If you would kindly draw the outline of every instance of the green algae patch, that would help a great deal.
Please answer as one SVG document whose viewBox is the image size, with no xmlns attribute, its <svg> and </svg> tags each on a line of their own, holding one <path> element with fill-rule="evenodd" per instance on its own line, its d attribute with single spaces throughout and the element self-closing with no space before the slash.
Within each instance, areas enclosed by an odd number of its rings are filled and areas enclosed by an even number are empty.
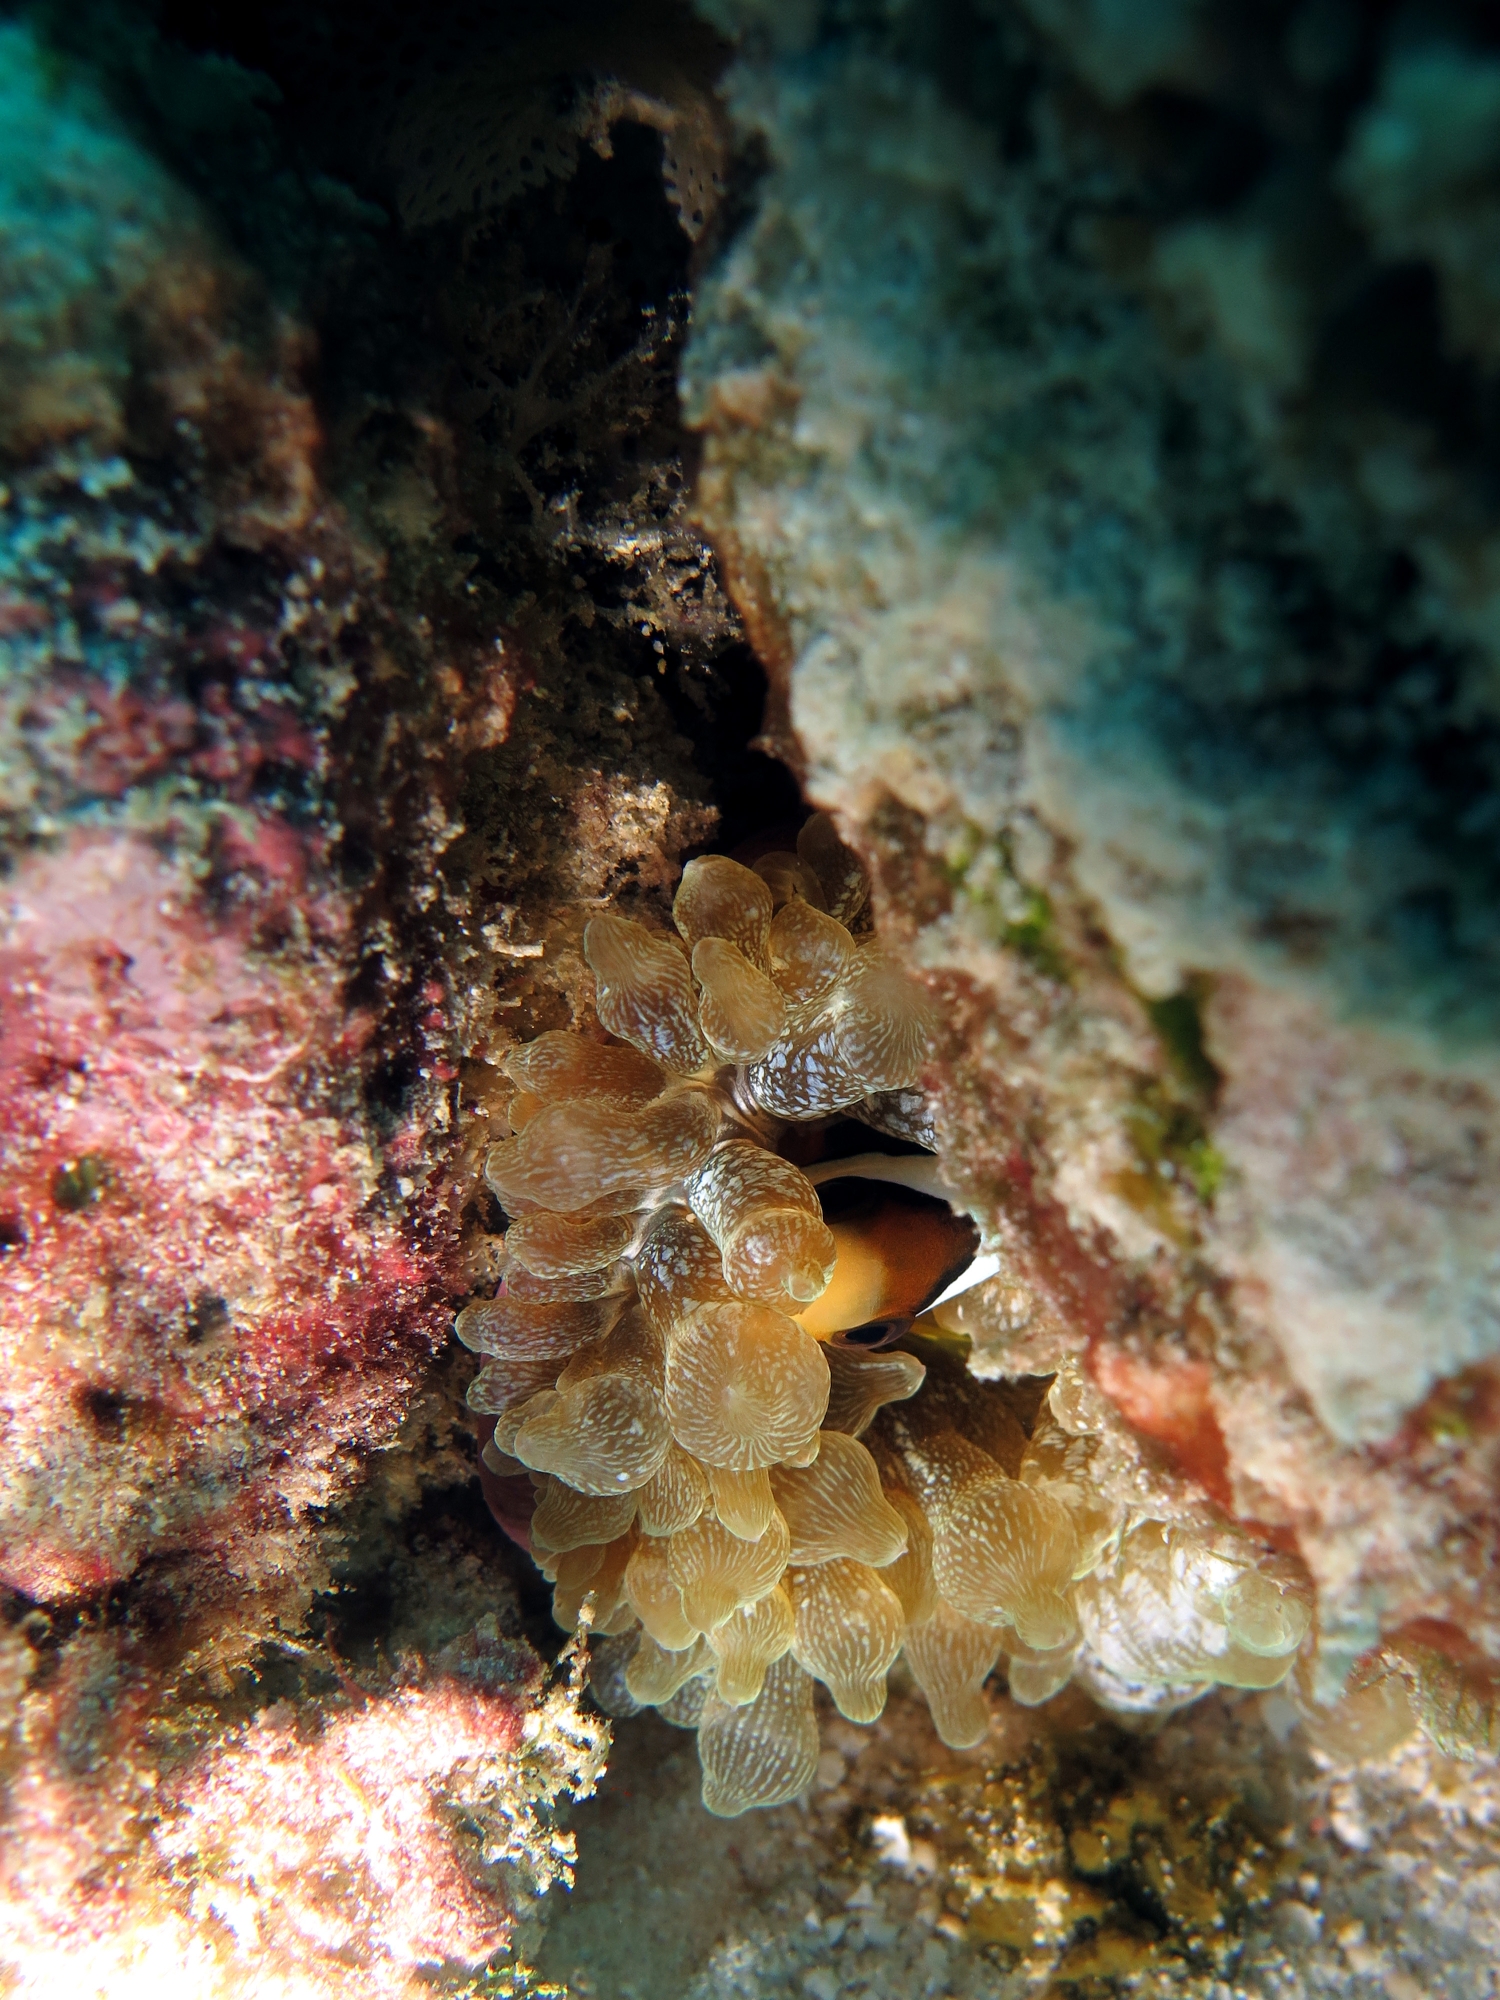
<svg viewBox="0 0 1500 2000">
<path fill-rule="evenodd" d="M 1182 990 L 1165 998 L 1141 1000 L 1165 1056 L 1166 1076 L 1142 1080 L 1121 1119 L 1139 1164 L 1114 1176 L 1115 1191 L 1174 1241 L 1186 1236 L 1173 1191 L 1185 1187 L 1205 1208 L 1212 1208 L 1227 1176 L 1227 1160 L 1210 1135 L 1208 1121 L 1223 1079 L 1206 1049 L 1202 1013 L 1209 989 L 1208 980 L 1194 977 Z"/>
<path fill-rule="evenodd" d="M 1122 1113 L 1122 1124 L 1136 1156 L 1136 1164 L 1111 1177 L 1117 1193 L 1172 1240 L 1185 1242 L 1190 1234 L 1174 1199 L 1176 1189 L 1186 1189 L 1203 1207 L 1212 1208 L 1228 1174 L 1226 1158 L 1211 1140 L 1199 1109 L 1175 1096 L 1159 1079 L 1149 1078 L 1141 1081 L 1134 1100 Z"/>
<path fill-rule="evenodd" d="M 1211 982 L 1203 976 L 1193 976 L 1180 991 L 1165 998 L 1145 1001 L 1146 1011 L 1175 1075 L 1188 1090 L 1210 1105 L 1216 1100 L 1223 1077 L 1207 1052 L 1202 1014 L 1211 990 Z"/>
<path fill-rule="evenodd" d="M 1137 1154 L 1148 1172 L 1165 1181 L 1184 1179 L 1204 1204 L 1211 1204 L 1223 1184 L 1226 1160 L 1209 1138 L 1203 1120 L 1194 1107 L 1175 1099 L 1154 1079 L 1143 1085 L 1136 1102 L 1125 1111 L 1123 1121 Z"/>
<path fill-rule="evenodd" d="M 1071 974 L 1055 938 L 1053 911 L 1050 899 L 1040 890 L 1028 888 L 1025 892 L 1026 908 L 1022 917 L 1005 925 L 1000 933 L 1000 942 L 1016 951 L 1044 976 L 1062 984 L 1071 983 Z"/>
<path fill-rule="evenodd" d="M 1053 904 L 1046 893 L 1023 880 L 1016 869 L 1011 841 L 1005 834 L 993 838 L 972 824 L 967 825 L 951 856 L 941 864 L 955 901 L 962 901 L 970 915 L 1002 946 L 1017 953 L 1040 975 L 1060 985 L 1070 985 L 1074 976 L 1060 943 Z"/>
</svg>

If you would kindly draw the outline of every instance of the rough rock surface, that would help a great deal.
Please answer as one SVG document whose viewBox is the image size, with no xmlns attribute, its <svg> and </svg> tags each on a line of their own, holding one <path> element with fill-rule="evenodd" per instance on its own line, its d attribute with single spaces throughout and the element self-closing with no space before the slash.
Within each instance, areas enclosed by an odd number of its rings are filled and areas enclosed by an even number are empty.
<svg viewBox="0 0 1500 2000">
<path fill-rule="evenodd" d="M 639 445 L 671 383 L 672 291 L 642 299 L 605 252 L 614 182 L 586 186 L 561 232 L 542 217 L 490 291 L 452 283 L 449 240 L 376 248 L 380 211 L 290 166 L 264 115 L 265 84 L 108 8 L 0 32 L 0 358 L 7 409 L 0 505 L 0 1353 L 0 1813 L 0 1985 L 38 1993 L 184 1975 L 198 1992 L 415 1993 L 429 1976 L 505 1987 L 536 1893 L 569 1873 L 557 1808 L 592 1785 L 609 1732 L 530 1649 L 507 1550 L 479 1498 L 462 1382 L 441 1350 L 488 1242 L 475 1194 L 484 1069 L 462 1066 L 505 1016 L 493 969 L 529 966 L 553 917 L 638 877 L 648 894 L 712 823 L 707 785 L 655 685 L 668 629 L 675 672 L 705 684 L 734 627 L 683 517 L 681 470 Z M 598 484 L 562 554 L 528 462 L 568 478 L 592 466 Z M 537 398 L 500 442 L 480 424 L 522 380 Z M 685 246 L 654 168 L 662 234 L 681 266 Z M 585 410 L 594 424 L 561 467 L 555 440 Z M 555 260 L 515 310 L 525 257 Z"/>
<path fill-rule="evenodd" d="M 878 869 L 882 915 L 948 1002 L 956 1050 L 939 1083 L 946 1153 L 1012 1246 L 1012 1271 L 972 1330 L 997 1370 L 1082 1351 L 1131 1420 L 1251 1518 L 1296 1538 L 1320 1585 L 1325 1687 L 1380 1633 L 1416 1616 L 1449 1617 L 1494 1651 L 1496 1610 L 1484 1425 L 1457 1437 L 1437 1413 L 1450 1393 L 1486 1406 L 1499 1336 L 1493 841 L 1495 656 L 1484 579 L 1500 542 L 1471 447 L 1422 395 L 1483 398 L 1442 251 L 1375 218 L 1422 212 L 1449 172 L 1423 96 L 1421 43 L 1351 20 L 1343 43 L 1307 8 L 1275 30 L 1238 9 L 1159 9 L 1127 35 L 1106 9 L 1037 5 L 917 10 L 839 28 L 798 7 L 715 11 L 747 37 L 730 89 L 743 140 L 767 160 L 753 218 L 704 283 L 684 382 L 706 445 L 701 500 L 748 623 L 776 670 L 812 797 L 838 811 Z M 1480 94 L 1489 59 L 1477 45 L 1463 59 Z"/>
<path fill-rule="evenodd" d="M 517 1037 L 592 1018 L 580 931 L 600 905 L 664 913 L 682 856 L 797 816 L 797 787 L 759 750 L 760 657 L 774 678 L 767 732 L 872 862 L 881 927 L 931 981 L 953 1034 L 933 1073 L 945 1155 L 1008 1253 L 967 1322 L 979 1371 L 1045 1370 L 1081 1355 L 1143 1490 L 1200 1494 L 1305 1557 L 1321 1592 L 1323 1693 L 1379 1639 L 1407 1664 L 1428 1735 L 1361 1772 L 1281 1701 L 1211 1697 L 1145 1738 L 1100 1722 L 1076 1694 L 1024 1714 L 999 1695 L 988 1745 L 955 1759 L 903 1697 L 876 1730 L 837 1732 L 808 1806 L 710 1828 L 684 1739 L 629 1719 L 607 1805 L 579 1819 L 581 1887 L 541 1961 L 578 1994 L 782 1995 L 1149 1991 L 1492 1995 L 1496 1946 L 1494 1831 L 1496 1588 L 1494 716 L 1494 34 L 1460 6 L 1441 39 L 1376 10 L 1074 3 L 853 7 L 705 0 L 702 15 L 743 40 L 719 108 L 720 43 L 667 8 L 566 7 L 542 25 L 453 8 L 162 8 L 92 1 L 0 27 L 0 1342 L 0 1980 L 26 1992 L 534 1992 L 536 1889 L 571 1866 L 557 1812 L 596 1776 L 604 1729 L 527 1646 L 556 1649 L 530 1576 L 484 1512 L 447 1322 L 494 1274 L 496 1215 L 477 1168 L 506 1123 L 496 1059 Z"/>
<path fill-rule="evenodd" d="M 947 1752 L 932 1736 L 915 1697 L 898 1698 L 872 1730 L 834 1720 L 809 1802 L 730 1824 L 708 1822 L 694 1807 L 690 1740 L 646 1719 L 622 1726 L 599 1801 L 581 1827 L 578 1888 L 550 1925 L 541 1970 L 595 2000 L 832 2000 L 970 2000 L 1038 1994 L 1172 1993 L 1213 2000 L 1353 1994 L 1364 2000 L 1490 2000 L 1497 1929 L 1494 1772 L 1455 1765 L 1417 1745 L 1391 1765 L 1352 1774 L 1316 1764 L 1259 1697 L 1237 1704 L 1218 1696 L 1142 1741 L 1072 1706 L 1027 1712 L 1000 1698 L 991 1737 L 977 1752 Z"/>
<path fill-rule="evenodd" d="M 74 1640 L 45 1689 L 26 1696 L 8 1733 L 7 1847 L 0 1865 L 0 1966 L 9 1991 L 114 1993 L 163 1982 L 205 1997 L 255 1991 L 307 1995 L 420 1995 L 434 1966 L 458 1986 L 492 1960 L 509 1961 L 532 1897 L 571 1875 L 572 1841 L 555 1826 L 556 1802 L 590 1791 L 609 1739 L 599 1719 L 582 1714 L 567 1684 L 544 1693 L 540 1664 L 523 1639 L 501 1639 L 493 1613 L 426 1664 L 366 1686 L 281 1700 L 227 1727 L 178 1698 L 142 1742 L 140 1724 L 160 1704 L 161 1686 L 105 1632 Z M 17 1683 L 27 1677 L 26 1644 L 10 1641 L 5 1668 Z"/>
</svg>

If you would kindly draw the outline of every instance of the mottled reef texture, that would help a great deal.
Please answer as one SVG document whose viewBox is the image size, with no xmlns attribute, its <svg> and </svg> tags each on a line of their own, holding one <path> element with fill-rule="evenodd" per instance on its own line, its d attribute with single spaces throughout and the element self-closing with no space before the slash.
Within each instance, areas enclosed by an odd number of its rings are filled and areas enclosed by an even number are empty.
<svg viewBox="0 0 1500 2000">
<path fill-rule="evenodd" d="M 1094 0 L 704 0 L 698 20 L 669 6 L 261 6 L 5 8 L 0 46 L 0 1992 L 324 1995 L 524 1989 L 516 1949 L 581 1994 L 669 1996 L 1158 1992 L 1481 1996 L 1494 1990 L 1500 1304 L 1496 875 L 1500 542 L 1494 501 L 1500 48 L 1480 7 Z M 981 1751 L 944 1752 L 905 1695 L 871 1732 L 835 1723 L 810 1805 L 709 1829 L 685 1738 L 627 1719 L 605 1803 L 580 1810 L 580 1896 L 539 1947 L 534 1892 L 570 1868 L 560 1802 L 594 1783 L 607 1733 L 561 1672 L 535 1579 L 484 1510 L 450 1318 L 493 1274 L 496 1212 L 477 1170 L 509 1095 L 492 1059 L 538 1029 L 592 1021 L 581 925 L 601 905 L 661 919 L 683 856 L 796 822 L 790 765 L 871 864 L 881 929 L 931 984 L 950 1031 L 931 1077 L 944 1156 L 1009 1259 L 967 1316 L 979 1373 L 1039 1372 L 1078 1357 L 1151 1483 L 1199 1495 L 1305 1559 L 1319 1589 L 1319 1691 L 1389 1646 L 1418 1691 L 1430 1735 L 1364 1771 L 1281 1698 L 1215 1696 L 1146 1737 L 1100 1721 L 1076 1693 L 1035 1714 L 1006 1700 Z"/>
<path fill-rule="evenodd" d="M 1325 1686 L 1382 1633 L 1420 1616 L 1453 1619 L 1493 1654 L 1500 1639 L 1492 1505 L 1497 1318 L 1496 684 L 1493 366 L 1474 300 L 1495 215 L 1495 51 L 1461 9 L 1438 31 L 1397 12 L 1166 6 L 1131 12 L 1030 0 L 1019 6 L 896 8 L 830 33 L 803 7 L 743 9 L 751 50 L 728 86 L 742 133 L 766 158 L 754 218 L 705 281 L 685 373 L 688 412 L 706 433 L 701 503 L 758 642 L 775 671 L 812 796 L 841 813 L 878 868 L 883 917 L 946 1000 L 955 1039 L 938 1087 L 946 1152 L 1012 1246 L 1012 1270 L 972 1324 L 983 1365 L 1002 1371 L 1079 1351 L 1120 1409 L 1244 1516 L 1295 1539 L 1319 1583 Z"/>
<path fill-rule="evenodd" d="M 808 1803 L 725 1824 L 705 1820 L 693 1804 L 691 1741 L 646 1718 L 620 1730 L 599 1801 L 581 1823 L 578 1889 L 550 1924 L 541 1969 L 595 2000 L 1024 2000 L 1097 2000 L 1124 1993 L 1222 2000 L 1337 1993 L 1367 2000 L 1466 2000 L 1491 1994 L 1500 1918 L 1495 1774 L 1413 1752 L 1363 1773 L 1320 1771 L 1251 1704 L 1232 1707 L 1218 1697 L 1173 1719 L 1153 1741 L 1128 1738 L 1069 1698 L 1038 1713 L 999 1700 L 994 1729 L 981 1751 L 955 1754 L 934 1743 L 917 1698 L 898 1694 L 871 1731 L 828 1717 L 826 1747 Z"/>
<path fill-rule="evenodd" d="M 405 236 L 269 120 L 269 81 L 108 8 L 0 24 L 0 814 L 7 869 L 0 887 L 0 1574 L 6 1630 L 0 1685 L 0 1989 L 48 1993 L 86 1977 L 112 1993 L 189 1968 L 195 1991 L 362 1994 L 465 1984 L 508 1959 L 535 1892 L 569 1871 L 554 1805 L 593 1784 L 608 1729 L 543 1674 L 503 1541 L 483 1508 L 450 1328 L 483 1260 L 464 1062 L 517 1000 L 495 971 L 531 965 L 550 923 L 638 878 L 649 891 L 709 829 L 714 732 L 755 675 L 685 512 L 672 374 L 688 247 L 666 199 L 654 134 L 548 188 L 516 228 Z M 621 228 L 645 187 L 645 231 Z"/>
</svg>

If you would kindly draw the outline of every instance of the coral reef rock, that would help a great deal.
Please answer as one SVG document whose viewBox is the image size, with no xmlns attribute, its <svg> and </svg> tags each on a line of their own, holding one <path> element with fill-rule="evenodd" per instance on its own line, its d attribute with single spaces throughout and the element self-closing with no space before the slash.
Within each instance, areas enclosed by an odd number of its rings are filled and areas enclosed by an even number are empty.
<svg viewBox="0 0 1500 2000">
<path fill-rule="evenodd" d="M 710 8 L 745 44 L 727 85 L 741 140 L 765 162 L 748 223 L 704 278 L 684 373 L 687 412 L 705 433 L 701 502 L 741 610 L 773 672 L 810 792 L 873 865 L 882 936 L 928 983 L 956 1037 L 934 1089 L 944 1167 L 1007 1240 L 1006 1270 L 967 1320 L 980 1372 L 1013 1373 L 1077 1355 L 1127 1419 L 1245 1518 L 1296 1544 L 1317 1582 L 1324 1694 L 1383 1633 L 1436 1616 L 1498 1652 L 1488 1421 L 1448 1425 L 1447 1401 L 1491 1410 L 1497 1345 L 1496 658 L 1490 591 L 1500 528 L 1481 468 L 1489 443 L 1481 317 L 1490 56 L 1458 21 L 1439 39 L 1307 7 L 1285 31 L 1235 8 L 1146 10 L 1150 21 L 1033 0 L 981 10 L 893 8 L 882 26 L 819 27 L 801 6 Z M 1451 127 L 1433 108 L 1461 70 Z"/>
<path fill-rule="evenodd" d="M 88 1747 L 77 1740 L 74 1720 L 81 1700 L 127 1707 L 142 1693 L 112 1669 L 107 1640 L 71 1648 L 62 1673 L 11 1718 L 30 1755 L 9 1789 L 6 1856 L 0 1862 L 0 1969 L 17 1992 L 118 1992 L 148 1980 L 206 1996 L 270 1990 L 309 1995 L 415 1995 L 427 1991 L 426 1967 L 473 1975 L 510 1954 L 519 1915 L 554 1882 L 571 1880 L 572 1840 L 554 1821 L 559 1798 L 587 1795 L 602 1764 L 608 1732 L 567 1683 L 544 1691 L 539 1663 L 524 1643 L 501 1639 L 493 1615 L 419 1671 L 337 1703 L 280 1701 L 207 1743 L 194 1743 L 190 1711 L 176 1709 L 172 1753 L 142 1761 L 131 1753 L 129 1713 Z"/>
<path fill-rule="evenodd" d="M 802 1995 L 1372 1991 L 1475 2000 L 1492 1989 L 1500 1620 L 1500 1043 L 1497 1038 L 1496 32 L 1484 10 L 1081 0 L 663 0 L 527 9 L 81 0 L 5 10 L 0 49 L 0 1987 L 25 1993 L 354 1994 Z"/>
</svg>

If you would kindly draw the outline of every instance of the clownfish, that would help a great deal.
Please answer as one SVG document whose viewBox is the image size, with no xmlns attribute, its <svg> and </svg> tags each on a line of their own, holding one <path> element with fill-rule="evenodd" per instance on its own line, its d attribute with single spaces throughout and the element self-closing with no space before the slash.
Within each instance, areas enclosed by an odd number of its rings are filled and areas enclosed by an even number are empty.
<svg viewBox="0 0 1500 2000">
<path fill-rule="evenodd" d="M 954 1206 L 931 1155 L 895 1156 L 874 1153 L 827 1162 L 804 1170 L 818 1192 L 825 1222 L 838 1245 L 833 1277 L 821 1295 L 794 1317 L 820 1341 L 834 1338 L 863 1347 L 880 1347 L 900 1337 L 920 1314 L 979 1283 L 999 1270 L 999 1258 L 981 1254 L 979 1231 L 972 1217 Z"/>
</svg>

